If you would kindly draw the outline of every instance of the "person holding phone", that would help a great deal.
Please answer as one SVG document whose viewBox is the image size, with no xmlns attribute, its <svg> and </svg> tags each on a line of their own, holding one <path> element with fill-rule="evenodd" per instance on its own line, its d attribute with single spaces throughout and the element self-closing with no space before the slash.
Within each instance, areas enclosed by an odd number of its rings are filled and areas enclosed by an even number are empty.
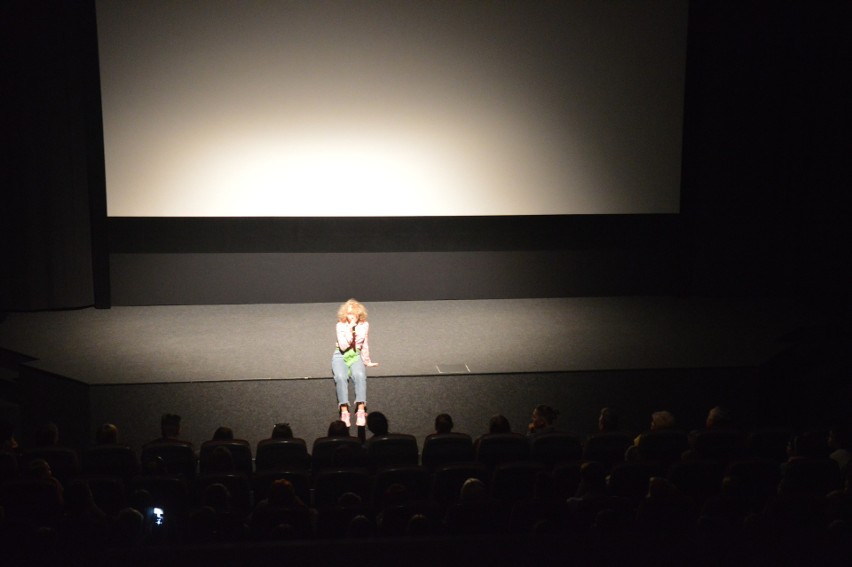
<svg viewBox="0 0 852 567">
<path fill-rule="evenodd" d="M 332 368 L 337 394 L 339 418 L 347 427 L 351 426 L 349 395 L 349 380 L 354 384 L 355 396 L 356 425 L 363 428 L 366 424 L 366 367 L 373 367 L 379 365 L 371 360 L 368 337 L 370 328 L 367 319 L 367 309 L 355 299 L 350 299 L 339 307 L 337 314 L 336 335 L 336 343 L 332 358 Z"/>
</svg>

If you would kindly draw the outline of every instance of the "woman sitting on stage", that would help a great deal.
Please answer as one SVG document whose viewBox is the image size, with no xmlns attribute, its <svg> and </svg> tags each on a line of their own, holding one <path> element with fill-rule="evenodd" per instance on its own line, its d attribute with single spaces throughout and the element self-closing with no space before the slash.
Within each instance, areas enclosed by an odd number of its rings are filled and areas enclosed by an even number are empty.
<svg viewBox="0 0 852 567">
<path fill-rule="evenodd" d="M 350 379 L 354 383 L 355 395 L 356 425 L 360 427 L 366 426 L 366 368 L 379 365 L 371 361 L 368 340 L 369 324 L 367 320 L 367 311 L 363 305 L 354 299 L 350 299 L 338 308 L 338 321 L 336 325 L 337 344 L 332 357 L 332 367 L 338 401 L 338 408 L 340 419 L 347 427 L 351 427 L 348 385 Z"/>
</svg>

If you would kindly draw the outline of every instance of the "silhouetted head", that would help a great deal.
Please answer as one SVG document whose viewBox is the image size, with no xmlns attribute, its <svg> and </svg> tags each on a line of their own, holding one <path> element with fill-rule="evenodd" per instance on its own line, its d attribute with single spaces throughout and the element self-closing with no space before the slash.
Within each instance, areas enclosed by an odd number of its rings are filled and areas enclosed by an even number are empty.
<svg viewBox="0 0 852 567">
<path fill-rule="evenodd" d="M 619 430 L 619 415 L 612 407 L 605 407 L 601 409 L 598 420 L 598 428 L 600 432 L 613 432 Z"/>
<path fill-rule="evenodd" d="M 650 430 L 655 431 L 674 428 L 675 422 L 675 417 L 669 412 L 664 410 L 652 413 L 651 418 L 651 423 Z"/>
<path fill-rule="evenodd" d="M 511 433 L 511 428 L 508 420 L 504 415 L 498 414 L 490 418 L 489 425 L 489 433 Z"/>
<path fill-rule="evenodd" d="M 339 420 L 333 420 L 329 425 L 327 433 L 327 437 L 349 437 L 350 435 L 349 429 L 343 421 Z"/>
<path fill-rule="evenodd" d="M 176 438 L 180 436 L 181 418 L 178 414 L 164 414 L 161 418 L 161 433 L 163 438 Z"/>
<path fill-rule="evenodd" d="M 714 406 L 708 413 L 705 424 L 707 429 L 719 429 L 732 428 L 734 424 L 732 414 L 720 406 Z"/>
<path fill-rule="evenodd" d="M 444 434 L 449 433 L 453 430 L 454 424 L 452 418 L 449 414 L 443 413 L 436 416 L 435 421 L 434 427 L 437 434 Z"/>
<path fill-rule="evenodd" d="M 36 446 L 54 446 L 58 445 L 59 439 L 59 433 L 58 426 L 52 422 L 41 424 L 36 431 L 35 436 Z"/>
<path fill-rule="evenodd" d="M 234 440 L 234 435 L 233 430 L 229 427 L 223 426 L 219 426 L 215 431 L 213 435 L 213 440 Z"/>
<path fill-rule="evenodd" d="M 109 423 L 104 423 L 97 428 L 95 435 L 96 443 L 100 445 L 109 444 L 118 444 L 118 429 L 116 425 Z"/>
<path fill-rule="evenodd" d="M 377 435 L 384 435 L 388 434 L 389 428 L 388 420 L 384 414 L 380 412 L 370 412 L 367 417 L 367 427 L 372 434 Z"/>
<path fill-rule="evenodd" d="M 272 439 L 291 439 L 294 437 L 292 429 L 289 423 L 279 423 L 274 426 L 272 433 Z"/>
</svg>

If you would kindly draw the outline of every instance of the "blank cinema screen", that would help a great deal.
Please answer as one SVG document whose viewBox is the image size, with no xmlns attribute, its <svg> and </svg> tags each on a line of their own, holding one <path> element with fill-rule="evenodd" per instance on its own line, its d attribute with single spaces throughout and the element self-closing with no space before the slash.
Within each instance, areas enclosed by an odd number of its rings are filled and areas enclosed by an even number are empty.
<svg viewBox="0 0 852 567">
<path fill-rule="evenodd" d="M 678 213 L 688 3 L 684 0 L 490 1 L 485 0 L 255 1 L 100 0 L 97 7 L 109 216 L 119 217 L 377 217 L 608 214 Z"/>
</svg>

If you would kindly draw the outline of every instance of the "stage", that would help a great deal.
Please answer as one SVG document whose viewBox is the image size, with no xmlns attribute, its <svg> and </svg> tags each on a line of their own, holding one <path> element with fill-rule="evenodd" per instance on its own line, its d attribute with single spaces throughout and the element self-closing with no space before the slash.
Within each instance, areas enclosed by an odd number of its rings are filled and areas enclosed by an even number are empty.
<svg viewBox="0 0 852 567">
<path fill-rule="evenodd" d="M 522 430 L 535 403 L 548 403 L 562 410 L 564 428 L 590 431 L 600 405 L 621 404 L 632 428 L 644 427 L 647 414 L 668 404 L 691 414 L 705 412 L 703 405 L 731 393 L 729 389 L 789 346 L 787 339 L 796 329 L 814 323 L 811 313 L 781 301 L 664 297 L 584 297 L 570 298 L 404 302 L 368 302 L 372 356 L 381 366 L 369 369 L 369 409 L 389 414 L 392 429 L 424 436 L 431 430 L 433 416 L 445 410 L 455 416 L 458 430 L 481 434 L 490 415 L 505 413 L 516 429 Z M 103 421 L 119 422 L 125 441 L 137 445 L 157 436 L 159 414 L 173 412 L 183 415 L 186 437 L 200 444 L 220 425 L 231 425 L 239 435 L 254 442 L 267 436 L 276 421 L 290 421 L 298 435 L 309 440 L 321 436 L 334 416 L 335 398 L 330 368 L 337 304 L 267 304 L 259 305 L 120 307 L 32 313 L 9 313 L 0 324 L 0 348 L 35 359 L 21 365 L 21 385 L 47 381 L 52 386 L 39 388 L 41 400 L 31 399 L 33 420 L 73 406 L 83 407 L 90 418 L 76 435 L 89 440 L 91 428 Z"/>
<path fill-rule="evenodd" d="M 786 346 L 783 337 L 807 322 L 806 315 L 789 306 L 750 300 L 630 297 L 626 298 L 580 298 L 368 303 L 372 355 L 380 365 L 370 369 L 370 376 L 419 376 L 452 373 L 480 374 L 757 366 Z M 282 305 L 159 306 L 9 314 L 0 326 L 0 347 L 33 358 L 33 366 L 89 385 L 329 378 L 337 304 L 290 304 Z"/>
</svg>

